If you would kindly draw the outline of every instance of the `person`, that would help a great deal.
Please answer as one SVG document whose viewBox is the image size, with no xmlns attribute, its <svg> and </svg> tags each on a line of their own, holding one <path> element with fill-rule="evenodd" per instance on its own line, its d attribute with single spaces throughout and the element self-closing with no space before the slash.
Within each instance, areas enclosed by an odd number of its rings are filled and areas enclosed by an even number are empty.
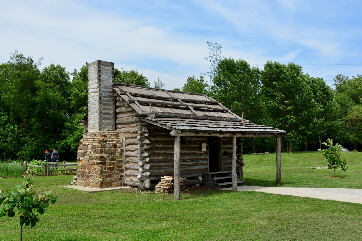
<svg viewBox="0 0 362 241">
<path fill-rule="evenodd" d="M 51 161 L 54 162 L 58 162 L 59 158 L 59 154 L 56 149 L 53 149 L 53 151 L 51 155 Z"/>
<path fill-rule="evenodd" d="M 51 160 L 51 158 L 52 154 L 47 150 L 45 150 L 45 160 L 46 162 L 50 162 Z"/>
</svg>

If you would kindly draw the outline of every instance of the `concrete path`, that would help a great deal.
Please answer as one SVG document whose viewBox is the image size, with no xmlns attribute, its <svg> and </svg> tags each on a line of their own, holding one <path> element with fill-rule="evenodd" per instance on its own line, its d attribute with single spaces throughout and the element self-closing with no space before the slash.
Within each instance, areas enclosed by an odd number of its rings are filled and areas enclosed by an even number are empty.
<svg viewBox="0 0 362 241">
<path fill-rule="evenodd" d="M 362 204 L 362 189 L 337 188 L 314 188 L 292 187 L 273 187 L 251 186 L 238 186 L 238 191 L 253 191 L 269 193 L 275 194 L 290 195 L 304 197 L 315 198 L 319 199 L 340 201 L 344 202 L 357 203 Z M 225 188 L 224 190 L 231 190 L 231 188 Z"/>
</svg>

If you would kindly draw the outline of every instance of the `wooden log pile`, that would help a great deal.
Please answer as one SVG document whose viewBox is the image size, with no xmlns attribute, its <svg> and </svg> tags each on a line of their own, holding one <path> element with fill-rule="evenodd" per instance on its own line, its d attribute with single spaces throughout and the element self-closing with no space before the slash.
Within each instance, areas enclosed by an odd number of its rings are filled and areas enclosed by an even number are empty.
<svg viewBox="0 0 362 241">
<path fill-rule="evenodd" d="M 164 176 L 160 178 L 162 179 L 161 180 L 155 187 L 155 192 L 158 193 L 173 193 L 174 191 L 174 178 L 171 176 Z M 183 190 L 185 189 L 184 180 L 181 176 L 180 181 L 180 189 Z"/>
</svg>

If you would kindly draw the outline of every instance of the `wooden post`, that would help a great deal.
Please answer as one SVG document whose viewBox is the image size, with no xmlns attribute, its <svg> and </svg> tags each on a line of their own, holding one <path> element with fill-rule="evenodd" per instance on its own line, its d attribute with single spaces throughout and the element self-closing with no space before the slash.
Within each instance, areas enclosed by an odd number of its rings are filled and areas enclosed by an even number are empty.
<svg viewBox="0 0 362 241">
<path fill-rule="evenodd" d="M 233 141 L 232 154 L 232 191 L 237 191 L 237 179 L 236 162 L 236 137 L 233 137 Z"/>
<path fill-rule="evenodd" d="M 49 162 L 46 162 L 45 169 L 46 167 L 45 171 L 46 169 L 46 176 L 49 176 Z"/>
<path fill-rule="evenodd" d="M 174 198 L 175 200 L 179 200 L 180 198 L 180 138 L 181 140 L 180 136 L 175 136 L 174 145 Z"/>
<path fill-rule="evenodd" d="M 277 137 L 276 140 L 277 143 L 276 154 L 276 185 L 281 185 L 281 137 Z"/>
</svg>

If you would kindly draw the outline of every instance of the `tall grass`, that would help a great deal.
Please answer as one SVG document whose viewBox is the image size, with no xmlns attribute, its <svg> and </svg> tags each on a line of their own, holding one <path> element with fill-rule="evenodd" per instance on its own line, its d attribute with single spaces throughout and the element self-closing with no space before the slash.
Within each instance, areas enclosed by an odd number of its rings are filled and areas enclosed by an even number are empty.
<svg viewBox="0 0 362 241">
<path fill-rule="evenodd" d="M 20 165 L 18 164 L 4 163 L 0 163 L 0 177 L 6 178 L 7 177 L 20 177 L 24 174 L 25 170 L 25 166 Z"/>
</svg>

